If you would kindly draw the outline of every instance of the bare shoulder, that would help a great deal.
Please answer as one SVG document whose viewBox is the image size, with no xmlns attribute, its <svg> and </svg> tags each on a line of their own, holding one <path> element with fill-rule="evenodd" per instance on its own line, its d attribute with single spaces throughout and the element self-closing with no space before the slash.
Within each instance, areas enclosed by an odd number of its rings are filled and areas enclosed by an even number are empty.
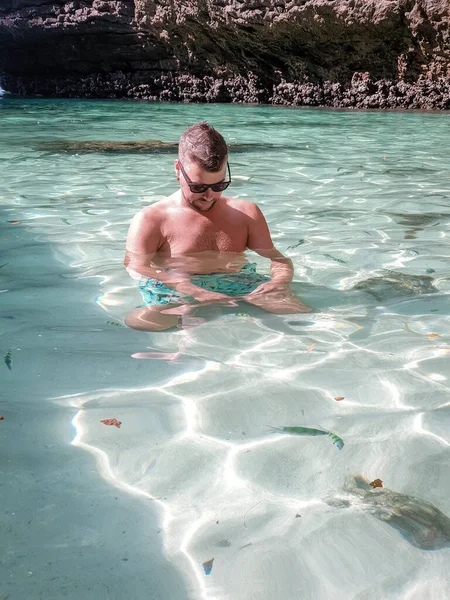
<svg viewBox="0 0 450 600">
<path fill-rule="evenodd" d="M 234 198 L 226 197 L 225 199 L 228 206 L 233 209 L 239 211 L 250 218 L 254 219 L 263 214 L 257 204 L 251 201 Z"/>
<path fill-rule="evenodd" d="M 162 217 L 168 209 L 168 199 L 164 199 L 156 202 L 143 208 L 135 214 L 132 221 L 143 223 L 149 220 Z"/>
<path fill-rule="evenodd" d="M 155 252 L 161 244 L 162 239 L 161 229 L 167 213 L 171 205 L 169 198 L 157 202 L 142 209 L 134 216 L 130 224 L 127 240 L 127 250 L 134 252 Z"/>
<path fill-rule="evenodd" d="M 158 201 L 142 209 L 134 215 L 130 225 L 130 230 L 138 230 L 150 228 L 153 229 L 157 226 L 161 226 L 173 206 L 173 201 L 172 196 Z"/>
<path fill-rule="evenodd" d="M 236 211 L 242 215 L 240 218 L 246 220 L 247 224 L 247 248 L 260 252 L 263 249 L 273 249 L 273 244 L 267 222 L 263 213 L 256 203 L 250 201 L 231 198 L 226 198 L 227 205 L 231 211 Z"/>
</svg>

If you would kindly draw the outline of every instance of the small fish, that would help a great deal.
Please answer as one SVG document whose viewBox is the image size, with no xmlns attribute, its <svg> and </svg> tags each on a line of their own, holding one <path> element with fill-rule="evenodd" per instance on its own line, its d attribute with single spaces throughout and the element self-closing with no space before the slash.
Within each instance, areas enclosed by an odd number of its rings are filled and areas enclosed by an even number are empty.
<svg viewBox="0 0 450 600">
<path fill-rule="evenodd" d="M 122 327 L 122 324 L 114 321 L 107 321 L 106 323 L 110 325 Z"/>
<path fill-rule="evenodd" d="M 291 435 L 306 436 L 321 436 L 329 434 L 326 430 L 321 430 L 317 429 L 298 426 L 299 427 L 276 427 L 268 426 L 275 432 L 277 432 Z"/>
<path fill-rule="evenodd" d="M 214 558 L 213 558 L 204 562 L 202 565 L 204 569 L 205 574 L 208 575 L 211 573 L 212 568 L 214 560 Z"/>
<path fill-rule="evenodd" d="M 4 361 L 9 370 L 12 370 L 12 366 L 11 368 L 12 362 L 12 349 L 11 349 L 5 354 L 4 359 Z"/>
<path fill-rule="evenodd" d="M 333 433 L 329 431 L 327 431 L 327 435 L 333 440 L 333 444 L 337 446 L 338 450 L 342 450 L 343 446 L 344 448 L 344 443 L 342 439 L 340 437 Z"/>
<path fill-rule="evenodd" d="M 427 274 L 430 274 L 435 272 L 435 270 L 431 268 L 427 268 L 426 271 Z"/>
<path fill-rule="evenodd" d="M 67 218 L 63 218 L 61 219 L 64 224 L 69 225 L 70 225 L 70 224 Z"/>
<path fill-rule="evenodd" d="M 287 247 L 287 250 L 294 249 L 295 249 L 300 246 L 304 244 L 305 242 L 305 240 L 304 239 L 300 239 L 298 243 L 295 245 Z"/>
<path fill-rule="evenodd" d="M 9 263 L 5 263 L 1 265 L 0 264 L 0 269 L 1 269 L 7 266 Z"/>
<path fill-rule="evenodd" d="M 246 313 L 236 313 L 236 316 L 241 317 L 249 317 L 250 315 Z"/>
<path fill-rule="evenodd" d="M 337 401 L 341 401 L 345 399 L 345 397 L 338 396 L 333 398 Z"/>
<path fill-rule="evenodd" d="M 321 430 L 313 428 L 301 427 L 276 427 L 268 426 L 274 431 L 291 435 L 306 436 L 321 436 L 326 435 L 330 437 L 339 450 L 342 450 L 344 443 L 340 437 L 333 433 L 327 430 L 323 429 Z"/>
<path fill-rule="evenodd" d="M 346 264 L 346 260 L 345 262 L 344 260 L 333 256 L 327 253 L 325 253 L 324 256 L 327 257 L 340 264 Z"/>
<path fill-rule="evenodd" d="M 316 345 L 316 343 L 312 343 L 308 348 L 307 351 L 308 353 L 312 352 L 313 348 L 314 349 Z"/>
</svg>

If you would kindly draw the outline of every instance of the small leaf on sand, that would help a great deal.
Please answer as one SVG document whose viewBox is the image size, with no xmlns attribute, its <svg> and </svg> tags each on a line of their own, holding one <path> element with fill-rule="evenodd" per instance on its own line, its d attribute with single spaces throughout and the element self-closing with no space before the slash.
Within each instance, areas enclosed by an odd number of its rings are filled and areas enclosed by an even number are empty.
<svg viewBox="0 0 450 600">
<path fill-rule="evenodd" d="M 428 338 L 433 339 L 440 337 L 439 334 L 433 333 L 429 333 L 431 334 L 426 334 Z"/>
<path fill-rule="evenodd" d="M 120 428 L 121 424 L 122 423 L 114 418 L 110 419 L 100 420 L 102 421 L 100 422 L 108 426 L 115 426 L 118 428 Z"/>
<path fill-rule="evenodd" d="M 307 351 L 308 353 L 312 351 L 315 348 L 316 344 L 317 343 L 313 343 L 308 347 Z"/>
<path fill-rule="evenodd" d="M 370 482 L 370 486 L 372 486 L 374 488 L 382 488 L 382 480 L 378 479 L 373 480 L 375 481 Z"/>
<path fill-rule="evenodd" d="M 204 562 L 202 565 L 204 569 L 205 574 L 208 575 L 211 573 L 212 568 L 214 560 L 214 558 L 213 558 Z"/>
<path fill-rule="evenodd" d="M 0 415 L 0 421 L 5 419 L 4 418 L 4 417 Z"/>
<path fill-rule="evenodd" d="M 333 398 L 337 401 L 341 401 L 345 399 L 345 397 L 338 396 Z"/>
</svg>

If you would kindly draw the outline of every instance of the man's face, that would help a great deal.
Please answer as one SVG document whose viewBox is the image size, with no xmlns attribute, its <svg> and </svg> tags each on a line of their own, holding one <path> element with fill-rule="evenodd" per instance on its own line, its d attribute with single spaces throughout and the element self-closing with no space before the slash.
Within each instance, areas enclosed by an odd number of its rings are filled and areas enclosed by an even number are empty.
<svg viewBox="0 0 450 600">
<path fill-rule="evenodd" d="M 195 193 L 191 191 L 185 175 L 187 175 L 189 183 L 211 185 L 224 181 L 226 177 L 226 161 L 221 170 L 217 172 L 209 172 L 205 170 L 193 161 L 183 163 L 184 174 L 180 166 L 180 160 L 175 161 L 175 169 L 180 182 L 181 190 L 184 201 L 192 208 L 198 212 L 204 213 L 211 210 L 222 195 L 221 191 L 215 192 L 209 188 L 205 191 L 200 193 Z"/>
</svg>

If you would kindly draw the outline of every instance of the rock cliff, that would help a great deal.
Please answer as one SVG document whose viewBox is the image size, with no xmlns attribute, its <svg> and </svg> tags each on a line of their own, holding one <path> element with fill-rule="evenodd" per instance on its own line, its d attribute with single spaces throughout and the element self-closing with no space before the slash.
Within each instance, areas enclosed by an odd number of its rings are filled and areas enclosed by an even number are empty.
<svg viewBox="0 0 450 600">
<path fill-rule="evenodd" d="M 47 96 L 137 98 L 170 101 L 206 102 L 240 102 L 366 108 L 407 108 L 450 109 L 450 0 L 86 0 L 0 0 L 0 83 L 6 90 L 21 94 L 41 94 Z"/>
</svg>

